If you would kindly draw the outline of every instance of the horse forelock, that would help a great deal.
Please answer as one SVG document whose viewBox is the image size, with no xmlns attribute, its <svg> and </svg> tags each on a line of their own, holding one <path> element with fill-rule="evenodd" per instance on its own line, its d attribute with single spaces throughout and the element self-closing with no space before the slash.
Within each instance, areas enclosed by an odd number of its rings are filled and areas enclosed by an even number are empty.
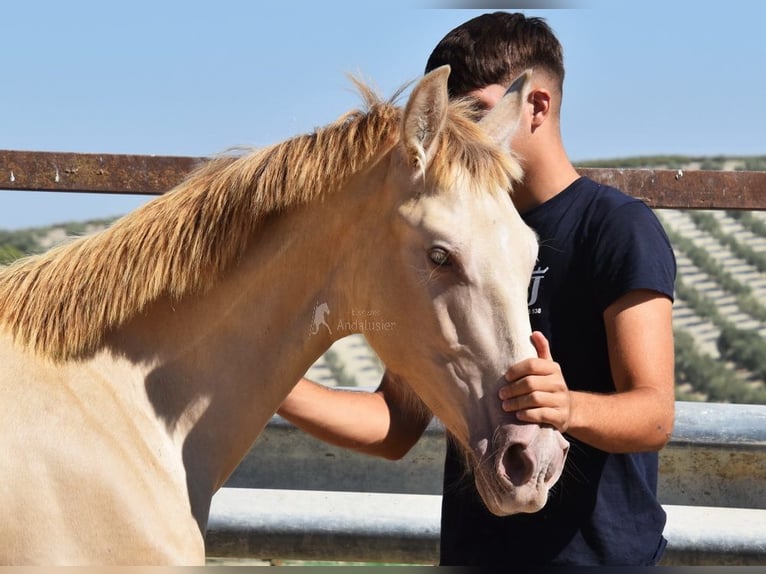
<svg viewBox="0 0 766 574">
<path fill-rule="evenodd" d="M 369 109 L 349 112 L 334 123 L 314 131 L 238 157 L 222 156 L 205 163 L 174 189 L 119 219 L 109 228 L 0 269 L 0 321 L 18 342 L 57 361 L 85 357 L 99 347 L 105 334 L 125 323 L 162 296 L 178 299 L 190 294 L 205 292 L 242 255 L 265 217 L 309 202 L 340 187 L 350 178 L 396 144 L 400 134 L 401 110 L 389 102 L 378 100 L 371 90 L 358 85 Z M 487 143 L 459 106 L 454 109 L 429 170 L 437 180 L 449 181 L 458 162 L 472 177 L 496 185 L 514 171 L 502 154 Z"/>
<path fill-rule="evenodd" d="M 500 189 L 512 194 L 513 186 L 521 180 L 523 176 L 521 165 L 517 157 L 492 142 L 473 119 L 474 113 L 468 101 L 456 101 L 451 105 L 448 122 L 437 145 L 436 151 L 429 167 L 429 177 L 436 187 L 448 186 L 456 181 L 461 181 L 457 174 L 467 175 L 472 184 L 472 188 L 480 192 Z"/>
</svg>

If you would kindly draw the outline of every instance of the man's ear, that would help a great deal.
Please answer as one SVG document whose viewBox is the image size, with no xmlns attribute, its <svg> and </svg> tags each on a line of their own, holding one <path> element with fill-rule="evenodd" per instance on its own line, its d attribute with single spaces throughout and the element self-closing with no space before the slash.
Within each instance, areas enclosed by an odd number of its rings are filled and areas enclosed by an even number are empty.
<svg viewBox="0 0 766 574">
<path fill-rule="evenodd" d="M 532 126 L 532 130 L 542 125 L 546 119 L 550 114 L 552 107 L 552 98 L 550 92 L 544 88 L 538 88 L 531 90 L 528 97 L 533 107 Z"/>
</svg>

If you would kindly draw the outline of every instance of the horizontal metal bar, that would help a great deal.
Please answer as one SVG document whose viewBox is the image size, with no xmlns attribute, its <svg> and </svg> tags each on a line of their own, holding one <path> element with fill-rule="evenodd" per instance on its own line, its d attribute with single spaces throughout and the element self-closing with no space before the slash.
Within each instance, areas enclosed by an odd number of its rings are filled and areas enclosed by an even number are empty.
<svg viewBox="0 0 766 574">
<path fill-rule="evenodd" d="M 179 184 L 188 173 L 207 159 L 199 157 L 101 154 L 0 150 L 0 189 L 13 190 L 78 192 L 128 194 L 161 194 Z M 600 182 L 618 187 L 627 193 L 641 199 L 653 208 L 723 209 L 766 210 L 766 172 L 652 169 L 580 168 L 580 173 Z"/>
<path fill-rule="evenodd" d="M 405 495 L 391 494 L 222 488 L 213 498 L 206 539 L 207 556 L 249 558 L 380 562 L 397 563 L 430 563 L 438 560 L 441 497 L 430 495 Z"/>
<path fill-rule="evenodd" d="M 698 170 L 583 168 L 578 171 L 598 182 L 616 187 L 633 196 L 642 200 L 654 208 L 766 210 L 766 172 Z"/>
<path fill-rule="evenodd" d="M 670 442 L 660 453 L 659 497 L 662 503 L 751 508 L 766 508 L 766 482 L 763 478 L 766 467 L 766 405 L 745 405 L 684 402 L 676 402 L 676 422 Z M 420 494 L 441 494 L 445 443 L 444 429 L 438 421 L 432 422 L 424 435 L 405 457 L 394 462 L 368 456 L 326 444 L 302 432 L 276 415 L 226 483 L 228 487 L 380 492 Z"/>
<path fill-rule="evenodd" d="M 749 449 L 762 451 L 766 457 L 766 405 L 676 401 L 675 428 L 671 442 L 676 445 L 688 445 L 701 446 Z"/>
<path fill-rule="evenodd" d="M 123 194 L 161 194 L 173 188 L 196 167 L 206 160 L 198 157 L 132 155 L 68 153 L 0 150 L 0 189 L 34 191 L 80 192 Z"/>
</svg>

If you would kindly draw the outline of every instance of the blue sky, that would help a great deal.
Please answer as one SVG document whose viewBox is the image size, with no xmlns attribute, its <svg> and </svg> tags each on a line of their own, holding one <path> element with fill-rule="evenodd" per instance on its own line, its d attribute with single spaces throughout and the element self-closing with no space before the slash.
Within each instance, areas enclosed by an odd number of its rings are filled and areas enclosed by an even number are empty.
<svg viewBox="0 0 766 574">
<path fill-rule="evenodd" d="M 389 96 L 402 84 L 419 76 L 432 47 L 452 27 L 490 9 L 546 5 L 555 9 L 521 11 L 546 18 L 564 44 L 567 72 L 562 124 L 567 150 L 574 161 L 650 154 L 729 155 L 766 155 L 766 44 L 765 39 L 766 3 L 737 0 L 721 3 L 685 0 L 565 0 L 542 2 L 390 0 L 384 3 L 335 0 L 247 1 L 243 0 L 17 1 L 0 2 L 0 149 L 177 155 L 210 155 L 235 146 L 257 146 L 273 143 L 325 124 L 360 103 L 346 75 L 357 72 Z M 148 198 L 0 191 L 0 230 L 123 214 Z M 480 9 L 439 8 L 484 6 Z"/>
</svg>

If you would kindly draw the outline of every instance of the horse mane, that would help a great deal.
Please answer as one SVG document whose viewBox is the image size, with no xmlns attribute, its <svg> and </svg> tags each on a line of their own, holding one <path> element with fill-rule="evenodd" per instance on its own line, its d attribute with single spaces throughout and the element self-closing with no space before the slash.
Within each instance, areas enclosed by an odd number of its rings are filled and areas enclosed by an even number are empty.
<svg viewBox="0 0 766 574">
<path fill-rule="evenodd" d="M 73 241 L 39 255 L 31 256 L 0 269 L 0 320 L 18 342 L 57 361 L 81 358 L 97 350 L 107 332 L 126 323 L 154 301 L 165 296 L 175 299 L 208 290 L 243 254 L 265 217 L 307 203 L 342 186 L 352 175 L 365 168 L 396 144 L 400 136 L 401 110 L 390 101 L 384 102 L 368 88 L 355 81 L 366 104 L 366 110 L 352 110 L 335 122 L 317 130 L 238 157 L 224 156 L 210 160 L 193 172 L 175 188 L 121 218 L 106 230 Z M 466 104 L 451 104 L 450 118 L 427 176 L 438 181 L 451 181 L 456 163 L 483 180 L 490 179 L 494 187 L 520 177 L 506 155 L 487 142 L 472 121 Z"/>
</svg>

